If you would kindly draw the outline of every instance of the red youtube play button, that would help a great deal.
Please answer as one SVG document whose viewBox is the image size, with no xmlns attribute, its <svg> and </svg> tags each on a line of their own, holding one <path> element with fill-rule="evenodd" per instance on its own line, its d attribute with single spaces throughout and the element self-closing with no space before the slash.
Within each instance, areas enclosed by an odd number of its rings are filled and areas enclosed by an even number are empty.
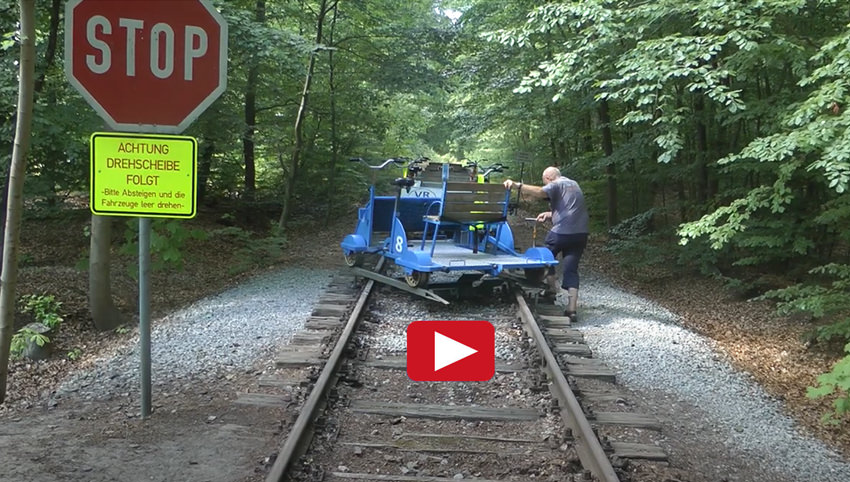
<svg viewBox="0 0 850 482">
<path fill-rule="evenodd" d="M 493 377 L 495 365 L 495 329 L 488 321 L 416 321 L 407 327 L 407 374 L 413 381 L 487 381 Z"/>
</svg>

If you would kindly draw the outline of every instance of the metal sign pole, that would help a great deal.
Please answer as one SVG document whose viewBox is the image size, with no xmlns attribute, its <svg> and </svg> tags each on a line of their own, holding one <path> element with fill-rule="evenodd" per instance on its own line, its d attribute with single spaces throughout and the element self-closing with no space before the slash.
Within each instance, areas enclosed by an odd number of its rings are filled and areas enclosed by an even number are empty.
<svg viewBox="0 0 850 482">
<path fill-rule="evenodd" d="M 141 416 L 146 419 L 151 413 L 150 282 L 150 253 L 151 217 L 192 219 L 197 209 L 197 140 L 191 137 L 152 135 L 143 133 L 181 133 L 227 89 L 228 29 L 226 20 L 215 8 L 212 0 L 185 0 L 178 10 L 169 2 L 141 2 L 130 0 L 67 0 L 65 7 L 65 71 L 70 83 L 105 121 L 112 130 L 128 130 L 137 134 L 96 133 L 91 136 L 91 154 L 90 209 L 94 215 L 118 215 L 139 217 L 139 319 L 141 362 Z M 164 58 L 167 72 L 159 70 L 159 64 L 138 67 L 154 75 L 137 75 L 111 59 L 130 59 L 147 48 L 158 51 Z M 169 32 L 186 30 L 187 43 L 184 49 L 170 45 L 158 50 L 156 30 L 161 26 Z M 126 21 L 143 30 L 138 41 L 122 43 L 108 33 Z M 91 33 L 94 25 L 101 26 L 103 38 L 95 39 Z M 173 65 L 186 65 L 186 72 L 173 72 Z M 93 51 L 102 51 L 94 61 Z M 202 46 L 195 50 L 196 41 Z"/>
<path fill-rule="evenodd" d="M 141 364 L 140 370 L 141 392 L 141 415 L 144 420 L 151 415 L 151 345 L 150 307 L 149 292 L 150 282 L 149 278 L 150 272 L 150 248 L 151 218 L 141 217 L 139 221 L 139 318 Z"/>
</svg>

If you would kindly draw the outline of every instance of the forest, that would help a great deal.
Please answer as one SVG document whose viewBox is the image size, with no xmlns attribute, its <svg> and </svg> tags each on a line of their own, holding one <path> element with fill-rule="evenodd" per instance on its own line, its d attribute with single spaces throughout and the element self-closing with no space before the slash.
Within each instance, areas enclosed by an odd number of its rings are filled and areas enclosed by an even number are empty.
<svg viewBox="0 0 850 482">
<path fill-rule="evenodd" d="M 850 3 L 843 0 L 579 0 L 544 3 L 526 0 L 213 0 L 229 27 L 228 90 L 182 134 L 197 138 L 199 211 L 217 211 L 251 234 L 251 243 L 274 243 L 300 224 L 352 217 L 369 181 L 363 169 L 347 160 L 426 156 L 440 161 L 502 162 L 513 177 L 536 183 L 545 166 L 555 165 L 581 185 L 590 204 L 593 231 L 629 272 L 657 270 L 694 271 L 720 280 L 749 297 L 774 300 L 780 316 L 803 313 L 811 326 L 811 342 L 832 348 L 841 360 L 810 389 L 810 397 L 834 397 L 834 416 L 850 415 L 850 86 Z M 0 152 L 6 189 L 2 204 L 7 247 L 16 218 L 61 217 L 88 195 L 89 137 L 104 128 L 103 122 L 69 83 L 64 68 L 64 2 L 57 0 L 0 0 Z M 114 328 L 108 278 L 113 219 L 91 215 L 89 270 L 92 320 L 99 329 Z M 25 263 L 13 253 L 3 258 L 0 334 L 1 379 L 5 388 L 14 314 L 14 265 Z M 19 94 L 26 88 L 34 101 L 24 165 L 22 214 L 13 214 L 13 153 L 19 129 Z M 195 233 L 178 222 L 156 223 L 154 254 L 162 264 L 180 263 L 179 244 Z M 29 80 L 18 74 L 28 36 L 23 34 L 28 8 L 32 14 L 34 70 Z"/>
</svg>

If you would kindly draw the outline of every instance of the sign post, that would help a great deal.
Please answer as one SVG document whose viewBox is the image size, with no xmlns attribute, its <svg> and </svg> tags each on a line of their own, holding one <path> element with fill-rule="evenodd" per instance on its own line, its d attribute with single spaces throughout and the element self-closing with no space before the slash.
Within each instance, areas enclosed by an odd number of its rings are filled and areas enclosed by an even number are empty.
<svg viewBox="0 0 850 482">
<path fill-rule="evenodd" d="M 209 0 L 176 0 L 153 2 L 126 0 L 68 0 L 65 12 L 65 70 L 69 80 L 112 130 L 139 133 L 179 134 L 226 90 L 227 49 L 227 23 Z M 151 217 L 190 218 L 196 214 L 196 185 L 197 141 L 188 137 L 95 133 L 91 139 L 91 177 L 90 206 L 94 215 L 139 216 L 139 302 L 141 411 L 143 419 L 151 415 L 150 304 L 149 289 Z"/>
</svg>

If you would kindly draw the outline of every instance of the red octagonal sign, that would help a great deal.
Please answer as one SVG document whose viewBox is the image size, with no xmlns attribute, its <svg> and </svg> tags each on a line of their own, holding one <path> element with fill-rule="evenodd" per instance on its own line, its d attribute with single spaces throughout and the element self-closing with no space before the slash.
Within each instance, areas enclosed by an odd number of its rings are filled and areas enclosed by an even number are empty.
<svg viewBox="0 0 850 482">
<path fill-rule="evenodd" d="M 208 0 L 70 0 L 66 5 L 65 31 L 66 73 L 71 83 L 113 129 L 134 132 L 180 133 L 206 109 L 226 89 L 227 25 L 224 19 Z"/>
</svg>

